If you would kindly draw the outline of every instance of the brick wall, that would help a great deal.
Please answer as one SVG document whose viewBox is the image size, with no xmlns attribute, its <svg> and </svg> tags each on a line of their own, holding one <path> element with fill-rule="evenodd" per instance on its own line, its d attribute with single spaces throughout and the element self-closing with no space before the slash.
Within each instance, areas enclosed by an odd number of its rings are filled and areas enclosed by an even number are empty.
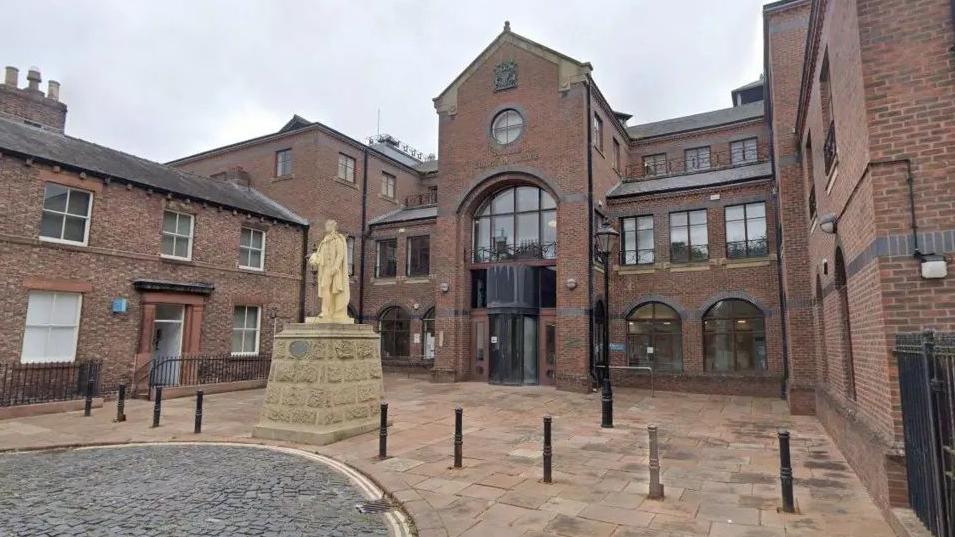
<svg viewBox="0 0 955 537">
<path fill-rule="evenodd" d="M 30 71 L 28 78 L 32 79 L 27 87 L 19 88 L 18 73 L 15 68 L 7 67 L 6 75 L 4 83 L 0 85 L 0 116 L 6 116 L 13 119 L 26 121 L 55 131 L 64 132 L 67 109 L 66 105 L 58 100 L 59 84 L 54 81 L 50 81 L 47 96 L 39 89 L 40 73 L 36 71 Z"/>
</svg>

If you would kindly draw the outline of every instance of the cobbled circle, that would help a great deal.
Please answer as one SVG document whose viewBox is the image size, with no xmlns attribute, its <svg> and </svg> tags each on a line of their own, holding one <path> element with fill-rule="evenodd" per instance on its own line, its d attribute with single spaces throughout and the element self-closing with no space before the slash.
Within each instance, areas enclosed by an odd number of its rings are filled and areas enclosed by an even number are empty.
<svg viewBox="0 0 955 537">
<path fill-rule="evenodd" d="M 382 515 L 361 515 L 354 506 L 365 499 L 345 476 L 322 464 L 287 453 L 242 446 L 154 445 L 52 452 L 0 454 L 0 535 L 23 536 L 304 536 L 341 537 L 389 535 Z"/>
</svg>

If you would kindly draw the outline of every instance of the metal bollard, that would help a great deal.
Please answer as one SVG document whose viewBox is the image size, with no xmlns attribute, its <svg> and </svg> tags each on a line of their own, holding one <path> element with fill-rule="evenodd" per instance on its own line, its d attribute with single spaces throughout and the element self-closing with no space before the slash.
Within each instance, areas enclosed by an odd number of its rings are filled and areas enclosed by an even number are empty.
<svg viewBox="0 0 955 537">
<path fill-rule="evenodd" d="M 125 384 L 120 384 L 118 388 L 117 407 L 117 413 L 115 421 L 118 422 L 126 422 L 125 410 L 125 406 L 126 388 Z"/>
<path fill-rule="evenodd" d="M 552 421 L 552 417 L 548 415 L 543 418 L 544 431 L 543 444 L 543 483 L 552 483 L 552 436 L 551 431 Z"/>
<path fill-rule="evenodd" d="M 383 400 L 380 404 L 380 417 L 379 440 L 379 451 L 378 458 L 383 459 L 387 458 L 387 425 L 388 403 Z"/>
<path fill-rule="evenodd" d="M 203 404 L 204 394 L 203 390 L 198 390 L 196 393 L 196 406 L 195 413 L 194 434 L 200 434 L 202 425 L 203 409 Z"/>
<path fill-rule="evenodd" d="M 159 426 L 160 422 L 161 409 L 162 393 L 162 387 L 157 385 L 154 389 L 155 399 L 153 413 L 153 420 L 152 427 L 154 428 Z"/>
<path fill-rule="evenodd" d="M 84 417 L 89 417 L 91 416 L 93 397 L 93 393 L 95 389 L 95 383 L 94 379 L 90 378 L 87 382 L 86 395 L 85 399 L 84 412 Z"/>
<path fill-rule="evenodd" d="M 604 378 L 602 386 L 602 413 L 601 428 L 613 428 L 613 399 L 612 390 L 609 378 Z"/>
<path fill-rule="evenodd" d="M 780 476 L 782 492 L 782 504 L 781 511 L 788 513 L 795 513 L 793 486 L 793 476 L 791 464 L 790 443 L 790 435 L 788 431 L 784 430 L 778 432 L 780 460 Z"/>
<path fill-rule="evenodd" d="M 462 430 L 463 410 L 461 406 L 457 406 L 455 409 L 455 421 L 454 444 L 454 468 L 462 468 L 462 458 L 463 436 Z"/>
<path fill-rule="evenodd" d="M 649 441 L 649 467 L 650 477 L 648 498 L 653 499 L 664 499 L 664 487 L 660 482 L 660 471 L 659 452 L 657 427 L 654 425 L 648 425 Z"/>
</svg>

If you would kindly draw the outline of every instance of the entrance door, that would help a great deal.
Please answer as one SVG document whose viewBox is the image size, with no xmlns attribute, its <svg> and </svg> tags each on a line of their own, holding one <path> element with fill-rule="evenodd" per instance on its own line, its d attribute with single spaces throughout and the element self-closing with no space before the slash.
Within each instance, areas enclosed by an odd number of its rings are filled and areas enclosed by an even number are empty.
<svg viewBox="0 0 955 537">
<path fill-rule="evenodd" d="M 490 355 L 489 382 L 496 384 L 518 385 L 539 383 L 538 368 L 538 325 L 536 316 L 516 314 L 495 314 L 489 316 L 490 332 Z"/>
<path fill-rule="evenodd" d="M 152 339 L 153 344 L 151 378 L 150 385 L 174 385 L 178 384 L 182 343 L 184 313 L 185 307 L 181 305 L 167 304 L 157 304 Z"/>
</svg>

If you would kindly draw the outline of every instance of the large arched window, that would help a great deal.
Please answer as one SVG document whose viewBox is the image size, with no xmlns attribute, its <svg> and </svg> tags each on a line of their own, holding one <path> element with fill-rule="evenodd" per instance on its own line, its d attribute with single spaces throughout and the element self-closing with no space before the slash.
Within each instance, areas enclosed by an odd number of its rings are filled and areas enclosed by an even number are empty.
<svg viewBox="0 0 955 537">
<path fill-rule="evenodd" d="M 766 345 L 764 316 L 760 310 L 750 302 L 737 299 L 720 300 L 710 308 L 703 317 L 704 330 L 705 370 L 716 372 L 765 370 L 767 366 L 766 359 Z"/>
<path fill-rule="evenodd" d="M 491 262 L 512 259 L 533 258 L 552 259 L 556 257 L 556 243 L 557 229 L 556 202 L 550 194 L 540 188 L 532 186 L 519 186 L 501 190 L 484 202 L 475 215 L 473 236 L 474 258 L 475 262 Z"/>
<path fill-rule="evenodd" d="M 682 371 L 682 324 L 679 314 L 672 308 L 662 303 L 650 302 L 637 308 L 627 317 L 627 353 L 629 366 L 649 366 L 660 371 Z"/>
<path fill-rule="evenodd" d="M 386 310 L 379 316 L 378 325 L 381 343 L 381 358 L 407 357 L 410 353 L 409 347 L 410 323 L 410 318 L 403 308 L 393 307 Z"/>
<path fill-rule="evenodd" d="M 841 323 L 841 331 L 844 374 L 844 384 L 847 396 L 856 399 L 856 393 L 854 373 L 854 364 L 851 329 L 846 270 L 844 258 L 841 248 L 837 248 L 835 254 L 834 272 L 835 288 L 838 295 L 839 318 Z"/>
<path fill-rule="evenodd" d="M 427 360 L 433 360 L 435 355 L 435 319 L 434 317 L 435 311 L 432 306 L 425 314 L 422 319 L 422 334 L 421 334 L 423 358 Z"/>
</svg>

